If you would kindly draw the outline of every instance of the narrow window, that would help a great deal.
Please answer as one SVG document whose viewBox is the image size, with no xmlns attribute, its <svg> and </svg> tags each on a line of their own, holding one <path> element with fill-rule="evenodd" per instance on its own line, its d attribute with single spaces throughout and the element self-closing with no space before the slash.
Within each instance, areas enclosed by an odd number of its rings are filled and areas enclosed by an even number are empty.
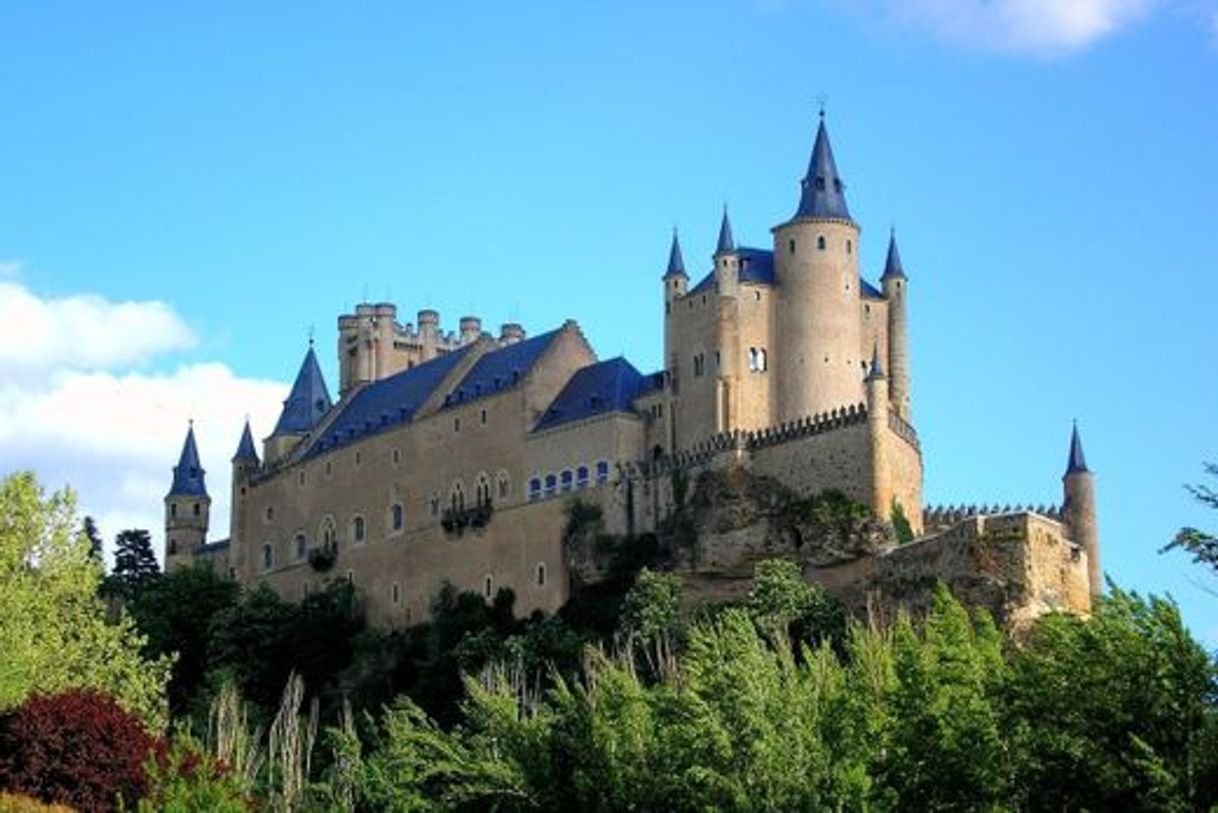
<svg viewBox="0 0 1218 813">
<path fill-rule="evenodd" d="M 440 504 L 441 502 L 440 493 L 433 491 L 430 496 L 429 501 L 429 509 L 431 517 L 437 517 L 440 513 Z"/>
<path fill-rule="evenodd" d="M 487 422 L 487 410 L 483 409 L 480 412 L 480 421 L 484 426 Z"/>
<path fill-rule="evenodd" d="M 403 506 L 396 502 L 391 508 L 391 527 L 394 532 L 402 530 L 404 519 L 404 513 Z M 362 518 L 360 521 L 362 529 Z"/>
<path fill-rule="evenodd" d="M 392 586 L 392 602 L 395 606 L 400 603 L 400 587 L 398 582 L 394 582 Z"/>
<path fill-rule="evenodd" d="M 847 254 L 852 254 L 852 240 L 848 239 L 846 242 L 846 246 Z"/>
<path fill-rule="evenodd" d="M 510 480 L 507 472 L 499 472 L 497 482 L 497 495 L 499 500 L 506 500 L 510 494 Z"/>
<path fill-rule="evenodd" d="M 551 473 L 546 475 L 545 480 L 545 491 L 547 497 L 553 496 L 557 491 L 557 478 L 555 474 Z"/>
<path fill-rule="evenodd" d="M 171 518 L 176 518 L 177 514 L 177 504 L 170 504 L 170 514 Z"/>
<path fill-rule="evenodd" d="M 564 492 L 568 492 L 572 490 L 573 486 L 573 474 L 571 470 L 564 470 L 561 474 L 561 490 Z"/>
<path fill-rule="evenodd" d="M 325 465 L 325 475 L 329 478 L 333 472 L 333 468 L 332 461 L 327 461 Z"/>
<path fill-rule="evenodd" d="M 750 371 L 756 371 L 758 368 L 758 360 L 757 349 L 751 346 L 748 351 L 748 366 Z"/>
<path fill-rule="evenodd" d="M 177 552 L 177 543 L 176 539 L 170 538 L 168 546 L 168 555 L 175 555 Z"/>
<path fill-rule="evenodd" d="M 349 585 L 354 585 L 354 575 L 352 570 L 348 570 L 346 575 L 346 579 Z"/>
<path fill-rule="evenodd" d="M 353 538 L 356 543 L 362 543 L 365 539 L 365 522 L 363 517 L 358 516 L 354 518 L 352 532 Z"/>
<path fill-rule="evenodd" d="M 767 351 L 763 348 L 759 348 L 757 351 L 757 370 L 764 373 L 768 368 L 768 358 Z"/>
<path fill-rule="evenodd" d="M 596 463 L 596 476 L 598 484 L 603 484 L 607 482 L 609 477 L 609 463 L 603 460 Z"/>
<path fill-rule="evenodd" d="M 396 467 L 400 462 L 400 450 L 395 448 L 392 452 L 392 462 Z"/>
<path fill-rule="evenodd" d="M 298 486 L 304 486 L 305 482 L 305 472 L 302 470 L 298 472 Z"/>
<path fill-rule="evenodd" d="M 538 563 L 536 570 L 537 585 L 540 587 L 544 587 L 546 583 L 546 565 L 543 563 Z"/>
<path fill-rule="evenodd" d="M 302 533 L 297 533 L 295 537 L 295 548 L 297 560 L 302 560 L 306 557 L 307 541 L 305 535 Z"/>
<path fill-rule="evenodd" d="M 817 237 L 817 248 L 822 251 L 826 249 L 826 242 L 825 237 L 822 235 Z"/>
<path fill-rule="evenodd" d="M 265 510 L 265 520 L 268 522 L 272 521 L 274 517 L 274 510 L 272 506 L 267 506 Z"/>
<path fill-rule="evenodd" d="M 532 477 L 529 482 L 529 500 L 534 501 L 540 499 L 542 487 L 541 480 L 539 477 Z"/>
<path fill-rule="evenodd" d="M 484 597 L 488 600 L 492 599 L 493 585 L 493 579 L 491 575 L 486 575 L 484 581 Z"/>
<path fill-rule="evenodd" d="M 196 501 L 193 505 L 193 513 L 196 517 L 200 515 L 200 504 Z"/>
<path fill-rule="evenodd" d="M 453 429 L 455 433 L 459 433 L 461 426 L 460 418 L 454 418 L 453 423 Z"/>
<path fill-rule="evenodd" d="M 576 475 L 576 483 L 578 488 L 582 489 L 587 487 L 589 483 L 589 468 L 585 465 L 581 465 L 577 468 Z"/>
<path fill-rule="evenodd" d="M 263 570 L 266 571 L 270 570 L 273 564 L 273 551 L 270 543 L 264 543 L 263 548 Z"/>
<path fill-rule="evenodd" d="M 361 465 L 362 459 L 362 453 L 357 451 L 355 454 L 354 461 L 356 466 Z"/>
</svg>

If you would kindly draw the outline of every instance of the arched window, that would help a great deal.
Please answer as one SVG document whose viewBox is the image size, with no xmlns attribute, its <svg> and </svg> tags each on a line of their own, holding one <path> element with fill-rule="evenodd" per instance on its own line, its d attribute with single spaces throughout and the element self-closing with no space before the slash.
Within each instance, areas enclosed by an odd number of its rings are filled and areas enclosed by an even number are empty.
<svg viewBox="0 0 1218 813">
<path fill-rule="evenodd" d="M 508 472 L 504 471 L 500 471 L 497 476 L 497 499 L 504 501 L 510 497 L 510 478 Z"/>
<path fill-rule="evenodd" d="M 358 544 L 364 542 L 366 533 L 365 522 L 363 516 L 355 516 L 352 522 L 352 537 L 354 542 Z"/>
<path fill-rule="evenodd" d="M 582 489 L 587 487 L 589 483 L 589 468 L 585 465 L 580 465 L 576 471 L 576 484 L 578 488 Z"/>
<path fill-rule="evenodd" d="M 603 484 L 607 482 L 609 478 L 609 463 L 603 460 L 596 463 L 596 478 L 598 484 Z"/>
<path fill-rule="evenodd" d="M 529 482 L 529 500 L 534 501 L 541 499 L 542 485 L 541 478 L 537 477 L 532 477 Z"/>
<path fill-rule="evenodd" d="M 336 525 L 333 517 L 327 516 L 322 522 L 319 531 L 319 536 L 325 549 L 332 551 L 337 550 L 337 534 Z"/>
<path fill-rule="evenodd" d="M 455 481 L 450 492 L 450 506 L 453 511 L 463 511 L 465 507 L 465 497 L 463 485 L 460 481 Z"/>
<path fill-rule="evenodd" d="M 441 500 L 440 495 L 438 491 L 433 491 L 429 498 L 429 510 L 431 517 L 439 517 Z"/>
<path fill-rule="evenodd" d="M 555 474 L 550 473 L 545 476 L 545 493 L 547 497 L 554 496 L 557 492 L 557 478 Z"/>
<path fill-rule="evenodd" d="M 475 500 L 475 504 L 479 506 L 489 505 L 491 502 L 491 485 L 489 477 L 486 473 L 480 472 L 476 477 Z"/>
<path fill-rule="evenodd" d="M 826 242 L 825 237 L 822 235 L 817 237 L 817 248 L 822 251 L 826 249 Z"/>
<path fill-rule="evenodd" d="M 273 567 L 273 550 L 271 544 L 268 542 L 263 544 L 262 557 L 262 570 L 267 571 Z"/>
<path fill-rule="evenodd" d="M 574 481 L 573 472 L 569 469 L 561 472 L 561 490 L 564 492 L 568 492 L 572 490 Z"/>
<path fill-rule="evenodd" d="M 546 565 L 543 563 L 538 563 L 536 567 L 536 573 L 537 585 L 540 587 L 544 587 L 546 583 Z"/>
<path fill-rule="evenodd" d="M 294 538 L 296 560 L 301 560 L 305 559 L 307 551 L 307 540 L 305 534 L 302 532 L 298 532 Z"/>
<path fill-rule="evenodd" d="M 392 531 L 397 532 L 402 530 L 404 523 L 404 512 L 403 507 L 400 503 L 396 503 L 391 506 L 390 513 L 390 526 Z"/>
</svg>

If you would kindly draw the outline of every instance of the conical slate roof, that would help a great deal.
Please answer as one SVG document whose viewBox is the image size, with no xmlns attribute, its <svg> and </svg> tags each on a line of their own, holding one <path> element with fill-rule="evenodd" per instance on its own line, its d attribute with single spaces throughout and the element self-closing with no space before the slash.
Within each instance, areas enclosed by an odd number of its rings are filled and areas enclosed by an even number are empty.
<svg viewBox="0 0 1218 813">
<path fill-rule="evenodd" d="M 178 464 L 173 469 L 173 479 L 170 491 L 167 496 L 208 496 L 205 484 L 205 472 L 201 465 L 192 426 L 189 426 Z"/>
<path fill-rule="evenodd" d="M 332 403 L 311 343 L 288 397 L 284 402 L 284 407 L 273 434 L 303 434 L 311 431 L 330 408 Z"/>
<path fill-rule="evenodd" d="M 677 276 L 687 276 L 676 229 L 674 229 L 673 233 L 669 259 L 665 278 L 669 278 Z"/>
<path fill-rule="evenodd" d="M 1072 431 L 1066 475 L 1083 472 L 1089 472 L 1086 462 L 1084 453 L 1080 437 L 1076 422 Z"/>
<path fill-rule="evenodd" d="M 851 219 L 844 193 L 845 186 L 838 173 L 824 120 L 822 115 L 807 173 L 801 184 L 801 196 L 798 209 L 793 218 Z"/>
<path fill-rule="evenodd" d="M 904 271 L 895 236 L 895 229 L 890 234 L 890 239 L 885 267 L 882 275 L 881 280 L 892 278 L 903 279 L 907 279 L 906 275 Z"/>
<path fill-rule="evenodd" d="M 873 354 L 868 374 L 865 380 L 870 381 L 874 379 L 881 379 L 885 377 L 878 349 L 878 342 L 873 347 Z"/>
<path fill-rule="evenodd" d="M 735 249 L 735 245 L 730 222 L 727 210 L 725 206 L 722 218 L 720 230 L 715 254 L 717 256 L 721 254 L 733 252 Z"/>
<path fill-rule="evenodd" d="M 233 463 L 240 462 L 252 462 L 257 464 L 259 460 L 248 420 L 245 423 L 241 438 L 236 453 L 232 459 Z"/>
</svg>

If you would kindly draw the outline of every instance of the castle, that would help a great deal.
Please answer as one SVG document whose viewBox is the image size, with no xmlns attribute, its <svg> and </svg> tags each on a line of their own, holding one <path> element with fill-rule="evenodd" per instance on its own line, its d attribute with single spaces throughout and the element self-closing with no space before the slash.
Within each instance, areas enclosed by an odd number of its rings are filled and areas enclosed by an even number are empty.
<svg viewBox="0 0 1218 813">
<path fill-rule="evenodd" d="M 207 543 L 209 499 L 192 426 L 166 498 L 166 568 L 203 559 L 247 585 L 265 582 L 287 599 L 299 599 L 333 578 L 347 578 L 363 591 L 371 617 L 387 626 L 420 622 L 443 582 L 490 597 L 502 586 L 515 591 L 517 612 L 556 611 L 569 596 L 573 579 L 563 550 L 568 503 L 573 496 L 600 507 L 608 534 L 637 534 L 656 530 L 681 500 L 674 483 L 712 470 L 743 470 L 772 479 L 801 496 L 837 489 L 916 538 L 840 571 L 808 574 L 829 584 L 865 582 L 886 570 L 921 567 L 925 577 L 972 579 L 995 558 L 977 546 L 995 534 L 1014 541 L 1006 556 L 1028 584 L 1015 612 L 1061 607 L 1085 610 L 1100 583 L 1093 483 L 1074 429 L 1060 509 L 923 509 L 922 456 L 912 414 L 907 276 L 893 234 L 877 288 L 859 272 L 860 227 L 851 216 L 822 115 L 794 214 L 772 229 L 772 246 L 764 249 L 737 246 L 725 208 L 711 271 L 691 284 L 676 232 L 663 276 L 664 370 L 644 375 L 622 357 L 600 361 L 573 320 L 534 337 L 512 322 L 492 336 L 475 317 L 461 318 L 457 332 L 442 331 L 437 311 L 421 309 L 414 324 L 401 324 L 393 304 L 361 304 L 338 320 L 339 398 L 332 402 L 311 343 L 276 425 L 259 453 L 247 422 L 233 460 L 230 538 Z"/>
</svg>

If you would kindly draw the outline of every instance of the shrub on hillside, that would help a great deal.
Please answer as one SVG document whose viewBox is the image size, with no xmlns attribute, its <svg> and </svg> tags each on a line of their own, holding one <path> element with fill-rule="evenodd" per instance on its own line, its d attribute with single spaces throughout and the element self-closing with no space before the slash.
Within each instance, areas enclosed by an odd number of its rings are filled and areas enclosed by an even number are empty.
<svg viewBox="0 0 1218 813">
<path fill-rule="evenodd" d="M 14 711 L 0 719 L 0 789 L 32 796 L 47 802 L 62 803 L 84 811 L 105 811 L 114 809 L 120 796 L 129 803 L 141 798 L 147 785 L 144 765 L 156 743 L 137 718 L 120 707 L 112 697 L 94 690 L 72 690 L 55 695 L 34 695 Z"/>
<path fill-rule="evenodd" d="M 0 792 L 0 813 L 72 813 L 71 808 L 59 805 L 48 805 L 24 795 L 16 795 Z"/>
</svg>

